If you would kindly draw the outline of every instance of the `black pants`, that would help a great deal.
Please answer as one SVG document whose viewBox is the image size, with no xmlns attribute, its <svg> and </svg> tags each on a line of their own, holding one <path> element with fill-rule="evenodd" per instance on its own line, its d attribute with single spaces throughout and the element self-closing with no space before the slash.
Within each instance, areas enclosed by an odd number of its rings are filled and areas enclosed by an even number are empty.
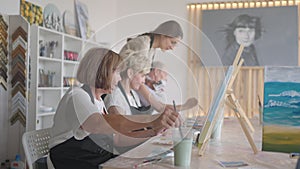
<svg viewBox="0 0 300 169">
<path fill-rule="evenodd" d="M 99 146 L 95 143 L 88 137 L 82 140 L 77 140 L 73 137 L 68 140 L 50 149 L 50 158 L 55 168 L 56 169 L 98 169 L 99 164 L 101 164 L 114 157 L 115 157 L 112 153 L 112 149 L 111 147 L 111 151 L 107 151 Z M 108 144 L 107 147 L 109 146 Z"/>
</svg>

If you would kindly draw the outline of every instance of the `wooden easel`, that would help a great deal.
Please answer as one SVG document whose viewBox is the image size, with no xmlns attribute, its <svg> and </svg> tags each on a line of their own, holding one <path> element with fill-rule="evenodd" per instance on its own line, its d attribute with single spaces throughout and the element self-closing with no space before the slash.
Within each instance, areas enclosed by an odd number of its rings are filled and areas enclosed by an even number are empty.
<svg viewBox="0 0 300 169">
<path fill-rule="evenodd" d="M 227 92 L 226 101 L 225 101 L 228 106 L 234 110 L 235 114 L 238 119 L 243 130 L 252 149 L 255 155 L 258 151 L 258 150 L 251 135 L 247 128 L 246 124 L 247 124 L 251 131 L 254 132 L 254 128 L 253 126 L 247 117 L 246 114 L 239 103 L 234 94 L 232 88 L 233 83 L 244 61 L 243 59 L 240 59 L 240 57 L 244 47 L 241 45 L 239 49 L 236 57 L 233 64 L 234 70 L 234 72 L 232 78 L 231 78 L 229 83 Z"/>
<path fill-rule="evenodd" d="M 245 46 L 241 45 L 238 51 L 235 59 L 232 66 L 233 71 L 228 83 L 226 90 L 225 98 L 221 98 L 223 101 L 220 102 L 220 106 L 224 105 L 224 101 L 228 106 L 234 110 L 235 114 L 238 119 L 245 134 L 255 154 L 258 152 L 257 148 L 252 137 L 249 132 L 246 125 L 246 123 L 253 133 L 254 132 L 254 128 L 250 122 L 246 115 L 235 96 L 233 93 L 232 86 L 235 79 L 244 61 L 243 59 L 240 60 L 241 55 L 244 47 Z M 199 155 L 203 155 L 209 139 L 211 135 L 212 131 L 212 129 L 216 123 L 217 119 L 219 118 L 221 113 L 220 108 L 219 106 L 218 108 L 214 110 L 216 111 L 211 121 L 207 120 L 200 135 L 198 142 L 199 151 L 198 152 Z M 204 134 L 201 133 L 203 132 Z"/>
</svg>

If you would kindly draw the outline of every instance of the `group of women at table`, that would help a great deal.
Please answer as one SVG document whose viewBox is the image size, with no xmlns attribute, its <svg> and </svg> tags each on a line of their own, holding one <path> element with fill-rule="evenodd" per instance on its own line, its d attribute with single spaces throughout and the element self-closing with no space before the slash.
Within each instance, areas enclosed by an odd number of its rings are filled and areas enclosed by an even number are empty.
<svg viewBox="0 0 300 169">
<path fill-rule="evenodd" d="M 68 90 L 60 101 L 54 117 L 54 123 L 51 130 L 51 138 L 49 142 L 51 162 L 56 169 L 66 169 L 70 168 L 75 169 L 96 169 L 101 164 L 117 155 L 117 152 L 122 152 L 137 145 L 150 138 L 165 131 L 166 129 L 178 126 L 181 122 L 179 113 L 175 111 L 173 106 L 164 104 L 156 99 L 145 85 L 145 78 L 151 67 L 151 63 L 153 62 L 156 48 L 163 51 L 172 50 L 183 37 L 183 32 L 181 27 L 176 21 L 170 20 L 161 24 L 153 31 L 140 35 L 129 40 L 126 43 L 118 54 L 109 49 L 101 48 L 93 48 L 88 51 L 81 60 L 77 72 L 76 78 L 83 85 L 80 87 L 73 87 Z M 187 104 L 176 106 L 177 111 L 191 108 L 197 105 L 197 99 L 190 99 Z M 150 106 L 142 106 L 139 99 L 139 94 L 150 103 Z M 160 113 L 154 115 L 150 113 L 154 110 Z M 104 101 L 100 97 L 106 94 Z"/>
</svg>

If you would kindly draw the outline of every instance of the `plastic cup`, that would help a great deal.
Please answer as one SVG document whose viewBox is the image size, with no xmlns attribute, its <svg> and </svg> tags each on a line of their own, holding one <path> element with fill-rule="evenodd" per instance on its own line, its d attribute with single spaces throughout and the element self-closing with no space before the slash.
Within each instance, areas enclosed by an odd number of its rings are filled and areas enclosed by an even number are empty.
<svg viewBox="0 0 300 169">
<path fill-rule="evenodd" d="M 175 166 L 186 167 L 190 166 L 191 160 L 192 147 L 193 135 L 191 128 L 182 127 L 181 129 L 177 128 L 173 129 L 172 136 L 173 140 L 174 154 L 174 164 Z"/>
</svg>

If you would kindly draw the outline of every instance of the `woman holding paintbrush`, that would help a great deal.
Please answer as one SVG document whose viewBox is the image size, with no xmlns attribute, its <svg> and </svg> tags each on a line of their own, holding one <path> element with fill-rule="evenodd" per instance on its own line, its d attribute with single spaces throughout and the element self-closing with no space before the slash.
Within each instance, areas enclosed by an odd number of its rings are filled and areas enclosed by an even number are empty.
<svg viewBox="0 0 300 169">
<path fill-rule="evenodd" d="M 77 80 L 84 85 L 81 87 L 73 87 L 68 90 L 60 101 L 54 117 L 54 123 L 50 132 L 51 137 L 49 141 L 50 155 L 51 161 L 56 169 L 97 169 L 100 164 L 114 157 L 113 151 L 111 142 L 120 146 L 125 146 L 136 143 L 156 135 L 165 129 L 173 127 L 178 119 L 179 113 L 166 109 L 162 114 L 154 115 L 125 116 L 116 114 L 108 114 L 100 95 L 111 93 L 116 87 L 118 82 L 121 78 L 119 73 L 123 70 L 121 57 L 117 54 L 110 50 L 102 48 L 91 48 L 85 55 L 80 62 L 77 73 Z M 95 139 L 90 136 L 94 135 L 100 136 Z"/>
</svg>

